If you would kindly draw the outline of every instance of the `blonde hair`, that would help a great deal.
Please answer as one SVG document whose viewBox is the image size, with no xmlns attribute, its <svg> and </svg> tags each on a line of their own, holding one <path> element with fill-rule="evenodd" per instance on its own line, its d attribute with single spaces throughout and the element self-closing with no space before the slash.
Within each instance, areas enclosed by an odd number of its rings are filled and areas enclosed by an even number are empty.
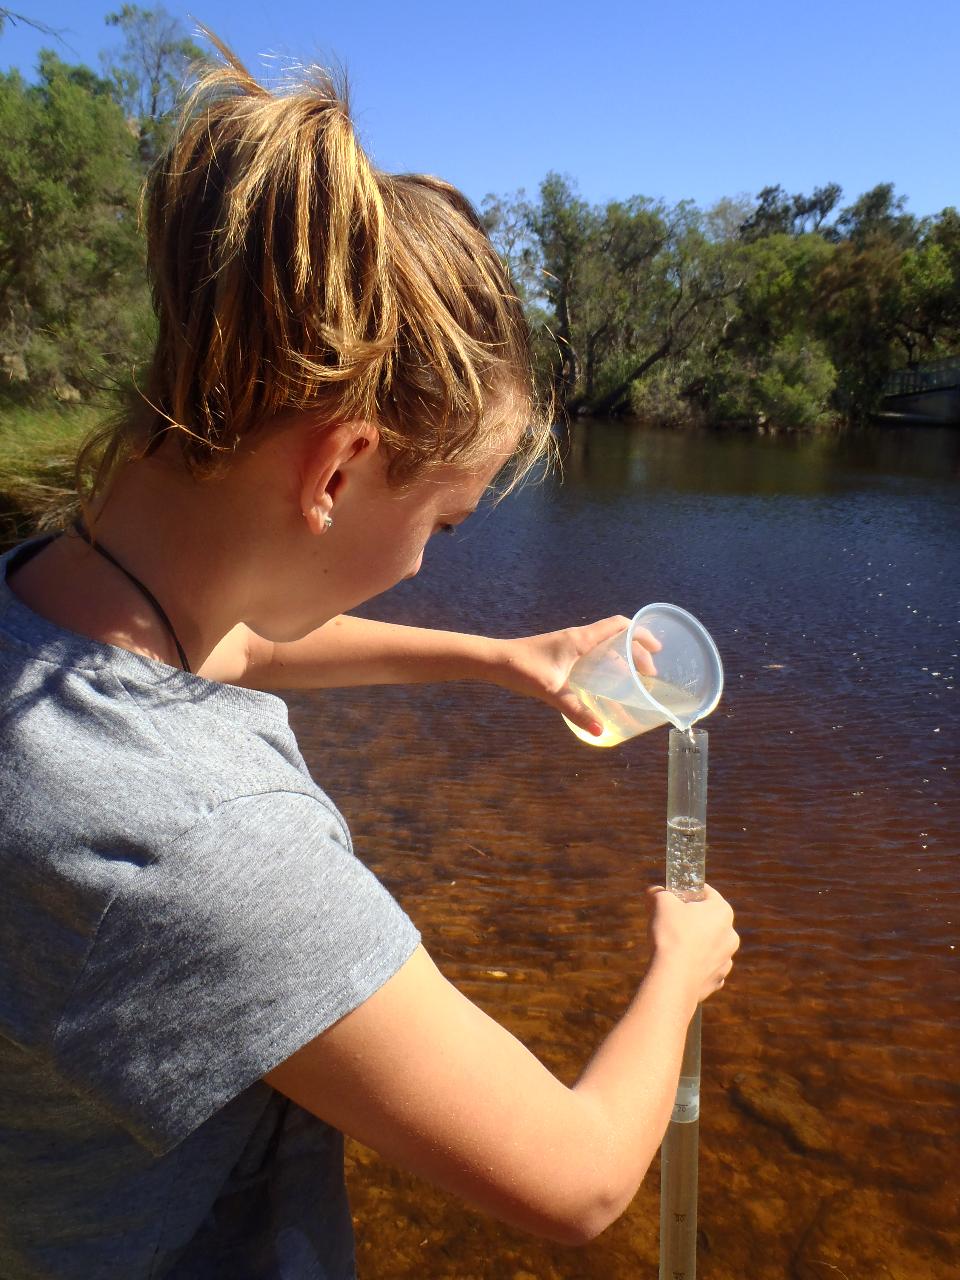
<svg viewBox="0 0 960 1280">
<path fill-rule="evenodd" d="M 301 83 L 275 93 L 262 86 L 212 33 L 207 32 L 225 60 L 202 68 L 167 150 L 152 167 L 143 192 L 148 265 L 158 323 L 157 341 L 138 409 L 99 434 L 80 461 L 93 466 L 92 492 L 99 491 L 122 459 L 149 453 L 174 432 L 189 469 L 208 475 L 260 424 L 284 411 L 309 410 L 322 422 L 361 420 L 376 423 L 389 458 L 389 478 L 400 485 L 447 461 L 471 462 L 496 430 L 525 427 L 515 461 L 522 472 L 549 447 L 549 415 L 539 401 L 534 381 L 529 333 L 519 301 L 473 207 L 456 189 L 434 177 L 384 174 L 373 166 L 354 136 L 345 92 L 326 71 L 313 70 Z"/>
</svg>

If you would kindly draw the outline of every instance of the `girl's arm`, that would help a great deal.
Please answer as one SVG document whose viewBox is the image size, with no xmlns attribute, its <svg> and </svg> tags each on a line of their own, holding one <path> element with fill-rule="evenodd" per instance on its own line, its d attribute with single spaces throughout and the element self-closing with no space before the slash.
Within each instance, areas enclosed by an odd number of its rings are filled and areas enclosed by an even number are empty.
<svg viewBox="0 0 960 1280">
<path fill-rule="evenodd" d="M 511 1225 L 566 1243 L 582 1243 L 596 1236 L 627 1207 L 659 1146 L 671 1114 L 687 1026 L 699 1000 L 721 986 L 738 943 L 729 906 L 711 889 L 703 902 L 685 903 L 663 892 L 656 894 L 655 957 L 635 998 L 572 1088 L 561 1083 L 512 1035 L 476 1007 L 443 978 L 422 947 L 376 994 L 265 1077 L 266 1082 L 311 1112 L 395 1162 Z"/>
<path fill-rule="evenodd" d="M 222 658 L 230 648 L 240 669 L 225 678 L 247 687 L 270 690 L 337 687 L 377 684 L 438 682 L 454 680 L 482 680 L 543 701 L 589 731 L 594 719 L 567 685 L 568 673 L 579 657 L 626 626 L 629 620 L 618 615 L 587 625 L 520 639 L 494 639 L 483 636 L 397 625 L 342 615 L 298 641 L 281 643 L 267 641 L 244 628 L 236 630 L 224 643 Z M 651 652 L 660 646 L 650 637 L 639 636 Z M 638 666 L 650 662 L 647 651 L 638 649 Z"/>
</svg>

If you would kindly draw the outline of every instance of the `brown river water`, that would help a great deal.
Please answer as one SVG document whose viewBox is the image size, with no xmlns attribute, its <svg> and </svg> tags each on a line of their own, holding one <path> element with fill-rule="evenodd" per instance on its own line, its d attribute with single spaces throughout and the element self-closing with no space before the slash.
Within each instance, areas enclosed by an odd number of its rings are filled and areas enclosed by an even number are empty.
<svg viewBox="0 0 960 1280">
<path fill-rule="evenodd" d="M 693 611 L 712 632 L 726 665 L 726 694 L 711 719 L 708 877 L 736 906 L 743 947 L 728 987 L 704 1008 L 698 1275 L 705 1280 L 950 1280 L 960 1276 L 960 931 L 957 677 L 960 673 L 960 431 L 877 428 L 852 438 L 701 437 L 601 423 L 578 425 L 561 482 L 550 478 L 473 517 L 454 538 L 433 540 L 421 576 L 368 606 L 370 617 L 503 635 L 549 630 L 666 599 Z M 580 744 L 550 709 L 477 684 L 291 696 L 292 719 L 314 775 L 347 814 L 359 854 L 397 893 L 445 973 L 571 1084 L 634 990 L 647 956 L 643 887 L 663 878 L 667 735 L 662 729 L 606 752 Z M 353 1145 L 349 1171 L 363 1280 L 629 1280 L 657 1276 L 659 1171 L 655 1163 L 628 1213 L 595 1242 L 579 1251 L 536 1241 L 485 1219 Z"/>
</svg>

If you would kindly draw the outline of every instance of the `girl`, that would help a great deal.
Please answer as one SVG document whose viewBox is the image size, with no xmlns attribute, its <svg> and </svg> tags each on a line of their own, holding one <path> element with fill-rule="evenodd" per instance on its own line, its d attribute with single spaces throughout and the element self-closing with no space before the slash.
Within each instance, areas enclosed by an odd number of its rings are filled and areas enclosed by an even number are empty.
<svg viewBox="0 0 960 1280">
<path fill-rule="evenodd" d="M 325 76 L 273 96 L 220 45 L 225 63 L 204 73 L 146 187 L 148 261 L 160 328 L 141 408 L 101 437 L 83 517 L 63 535 L 27 543 L 4 559 L 0 603 L 0 665 L 4 686 L 0 938 L 1 1273 L 6 1277 L 339 1280 L 354 1276 L 352 1227 L 342 1179 L 344 1132 L 502 1219 L 559 1241 L 588 1241 L 626 1208 L 659 1145 L 670 1114 L 686 1026 L 697 1004 L 722 985 L 738 942 L 729 908 L 715 892 L 693 905 L 656 890 L 651 896 L 653 960 L 628 1011 L 570 1089 L 441 977 L 401 908 L 355 857 L 341 816 L 307 773 L 274 688 L 477 678 L 541 698 L 588 729 L 592 719 L 565 683 L 575 658 L 624 625 L 621 619 L 513 642 L 377 624 L 343 615 L 419 569 L 428 538 L 467 519 L 496 476 L 522 473 L 546 447 L 549 428 L 535 407 L 527 327 L 501 266 L 467 200 L 440 180 L 375 171 L 356 142 L 344 102 Z"/>
</svg>

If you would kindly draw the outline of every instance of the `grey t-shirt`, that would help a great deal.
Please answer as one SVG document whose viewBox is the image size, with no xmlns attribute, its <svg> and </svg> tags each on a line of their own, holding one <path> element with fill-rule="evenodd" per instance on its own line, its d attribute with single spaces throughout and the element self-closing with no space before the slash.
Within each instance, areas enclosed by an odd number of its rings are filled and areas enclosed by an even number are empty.
<svg viewBox="0 0 960 1280">
<path fill-rule="evenodd" d="M 347 1280 L 356 1273 L 339 1134 L 262 1083 L 263 1075 L 371 995 L 404 963 L 420 940 L 414 926 L 376 878 L 354 856 L 343 818 L 308 775 L 279 697 L 208 681 L 61 629 L 30 611 L 6 586 L 7 555 L 0 560 L 0 1270 L 3 1280 L 142 1280 Z"/>
</svg>

